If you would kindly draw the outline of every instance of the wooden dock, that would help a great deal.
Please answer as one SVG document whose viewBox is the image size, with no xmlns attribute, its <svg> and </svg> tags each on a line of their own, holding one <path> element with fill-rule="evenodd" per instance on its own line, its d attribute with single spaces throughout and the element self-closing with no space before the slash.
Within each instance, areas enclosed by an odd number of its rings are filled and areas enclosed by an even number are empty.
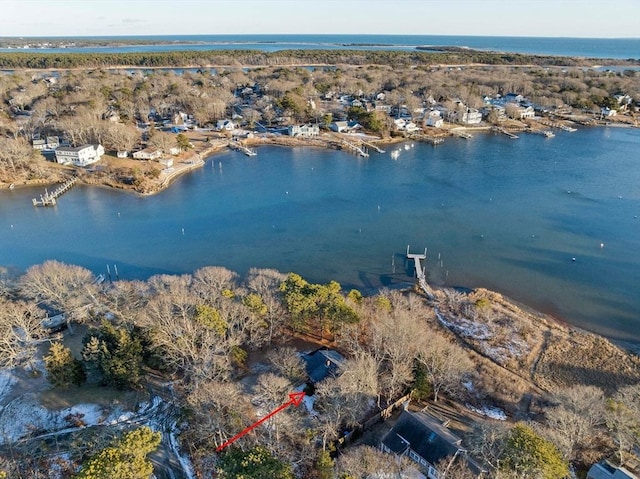
<svg viewBox="0 0 640 479">
<path fill-rule="evenodd" d="M 77 177 L 73 177 L 68 180 L 57 187 L 54 191 L 50 193 L 45 189 L 45 193 L 42 195 L 40 195 L 40 199 L 35 198 L 31 199 L 34 206 L 56 206 L 57 198 L 66 192 L 71 189 L 77 180 Z"/>
<path fill-rule="evenodd" d="M 450 131 L 452 135 L 457 136 L 464 139 L 470 139 L 474 137 L 470 134 L 458 129 L 451 129 Z"/>
<path fill-rule="evenodd" d="M 436 145 L 441 144 L 444 142 L 444 138 L 440 137 L 436 137 L 424 135 L 425 134 L 415 133 L 410 136 L 411 138 L 416 140 L 419 141 L 428 143 L 435 146 Z"/>
<path fill-rule="evenodd" d="M 519 137 L 503 128 L 499 127 L 495 127 L 494 130 L 495 131 L 499 133 L 501 133 L 507 136 L 512 139 L 518 139 Z"/>
<path fill-rule="evenodd" d="M 257 151 L 254 149 L 249 148 L 245 146 L 238 142 L 233 141 L 229 141 L 229 146 L 231 149 L 243 152 L 245 155 L 250 156 L 257 156 Z"/>
<path fill-rule="evenodd" d="M 563 123 L 550 121 L 550 120 L 541 119 L 537 121 L 539 122 L 539 123 L 549 127 L 561 129 L 561 130 L 569 132 L 574 132 L 578 130 L 575 128 L 570 127 L 564 124 Z"/>
<path fill-rule="evenodd" d="M 385 153 L 385 150 L 382 149 L 377 146 L 377 145 L 363 141 L 362 140 L 362 144 L 365 146 L 375 150 L 376 151 L 381 154 Z"/>
<path fill-rule="evenodd" d="M 366 158 L 370 156 L 366 148 L 361 147 L 343 140 L 342 142 L 342 146 L 347 148 L 349 150 L 354 152 L 359 156 Z"/>
<path fill-rule="evenodd" d="M 426 271 L 425 273 L 426 266 L 423 270 L 420 260 L 426 260 L 426 254 L 427 250 L 425 249 L 424 254 L 411 254 L 410 251 L 408 244 L 406 256 L 409 260 L 413 259 L 414 263 L 414 266 L 419 285 L 426 295 L 431 299 L 433 298 L 433 293 L 426 281 Z"/>
</svg>

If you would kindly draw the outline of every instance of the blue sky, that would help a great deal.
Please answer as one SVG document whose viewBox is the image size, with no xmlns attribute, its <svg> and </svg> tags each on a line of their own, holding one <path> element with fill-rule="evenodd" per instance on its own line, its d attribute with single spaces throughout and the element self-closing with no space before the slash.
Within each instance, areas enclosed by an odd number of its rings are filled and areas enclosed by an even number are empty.
<svg viewBox="0 0 640 479">
<path fill-rule="evenodd" d="M 209 34 L 294 33 L 341 34 L 348 33 L 454 35 L 593 37 L 627 37 L 640 38 L 640 0 L 359 0 L 0 0 L 0 36 L 53 36 Z"/>
</svg>

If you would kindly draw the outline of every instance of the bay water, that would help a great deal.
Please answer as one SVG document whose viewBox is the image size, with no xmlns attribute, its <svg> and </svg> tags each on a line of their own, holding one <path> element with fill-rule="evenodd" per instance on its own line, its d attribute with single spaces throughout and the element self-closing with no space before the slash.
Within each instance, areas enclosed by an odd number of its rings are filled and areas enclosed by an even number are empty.
<svg viewBox="0 0 640 479">
<path fill-rule="evenodd" d="M 554 138 L 523 134 L 517 140 L 491 133 L 475 134 L 472 139 L 448 139 L 438 147 L 415 142 L 388 146 L 384 154 L 374 153 L 365 160 L 344 152 L 305 147 L 259 146 L 257 157 L 247 157 L 237 152 L 223 152 L 208 159 L 205 167 L 180 177 L 166 190 L 149 198 L 101 187 L 76 186 L 52 208 L 33 207 L 30 200 L 44 192 L 42 187 L 0 191 L 0 264 L 21 270 L 50 259 L 81 265 L 99 274 L 116 265 L 121 279 L 146 278 L 155 273 L 187 273 L 206 265 L 220 265 L 243 274 L 253 267 L 293 271 L 314 282 L 339 281 L 344 287 L 365 290 L 411 284 L 414 267 L 404 259 L 408 244 L 414 253 L 427 250 L 427 280 L 435 285 L 490 288 L 577 326 L 617 339 L 640 344 L 640 132 L 637 128 L 584 128 L 574 132 L 558 132 Z M 400 149 L 397 159 L 391 158 L 391 151 Z"/>
</svg>

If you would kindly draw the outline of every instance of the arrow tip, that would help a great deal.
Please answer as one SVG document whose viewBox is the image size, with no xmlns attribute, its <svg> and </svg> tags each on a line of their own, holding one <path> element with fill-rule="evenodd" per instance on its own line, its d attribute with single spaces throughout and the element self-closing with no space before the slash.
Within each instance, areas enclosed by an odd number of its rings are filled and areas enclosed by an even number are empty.
<svg viewBox="0 0 640 479">
<path fill-rule="evenodd" d="M 293 393 L 289 393 L 289 397 L 294 406 L 298 407 L 301 403 L 305 394 L 304 390 L 301 392 Z"/>
</svg>

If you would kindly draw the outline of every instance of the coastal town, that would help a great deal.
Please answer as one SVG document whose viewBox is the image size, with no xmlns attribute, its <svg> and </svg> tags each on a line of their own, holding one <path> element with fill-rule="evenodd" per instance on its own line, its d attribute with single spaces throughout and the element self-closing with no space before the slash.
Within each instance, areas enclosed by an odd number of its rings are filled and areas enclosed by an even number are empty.
<svg viewBox="0 0 640 479">
<path fill-rule="evenodd" d="M 65 181 L 70 174 L 87 183 L 130 189 L 145 194 L 159 191 L 180 174 L 202 165 L 209 154 L 228 147 L 254 155 L 256 146 L 268 144 L 316 146 L 344 150 L 366 157 L 370 149 L 384 150 L 384 144 L 410 140 L 439 144 L 449 137 L 468 138 L 479 132 L 492 132 L 516 139 L 519 134 L 538 134 L 553 138 L 555 130 L 574 131 L 576 127 L 598 125 L 637 126 L 638 93 L 634 70 L 610 71 L 533 67 L 527 68 L 459 66 L 388 71 L 382 66 L 357 67 L 341 66 L 240 69 L 220 66 L 215 72 L 207 69 L 39 71 L 16 72 L 0 77 L 5 93 L 2 100 L 2 152 L 0 158 L 0 188 Z M 473 79 L 475 88 L 443 88 L 438 81 L 458 82 Z M 548 87 L 533 86 L 532 80 L 545 76 Z M 566 89 L 554 92 L 554 84 L 560 80 Z"/>
<path fill-rule="evenodd" d="M 116 467 L 123 478 L 163 478 L 474 479 L 638 479 L 640 468 L 640 356 L 602 337 L 564 324 L 487 289 L 466 290 L 428 285 L 423 263 L 427 253 L 411 253 L 409 246 L 403 259 L 416 270 L 417 286 L 403 290 L 383 289 L 369 296 L 331 281 L 317 285 L 296 274 L 253 268 L 244 276 L 220 266 L 207 266 L 183 275 L 157 274 L 145 280 L 123 280 L 115 267 L 101 274 L 53 259 L 18 273 L 0 268 L 0 478 L 110 478 Z M 540 135 L 553 142 L 556 133 L 601 127 L 637 128 L 640 105 L 639 71 L 557 66 L 443 65 L 394 67 L 377 65 L 219 65 L 214 68 L 99 68 L 0 72 L 0 188 L 36 186 L 45 192 L 32 200 L 35 207 L 64 206 L 64 193 L 80 183 L 105 186 L 151 195 L 169 187 L 174 178 L 201 167 L 218 151 L 259 158 L 261 146 L 312 147 L 346 151 L 365 161 L 375 152 L 399 161 L 405 144 L 424 142 L 434 147 L 450 141 L 473 141 L 476 135 L 492 134 L 518 142 L 522 135 Z"/>
</svg>

